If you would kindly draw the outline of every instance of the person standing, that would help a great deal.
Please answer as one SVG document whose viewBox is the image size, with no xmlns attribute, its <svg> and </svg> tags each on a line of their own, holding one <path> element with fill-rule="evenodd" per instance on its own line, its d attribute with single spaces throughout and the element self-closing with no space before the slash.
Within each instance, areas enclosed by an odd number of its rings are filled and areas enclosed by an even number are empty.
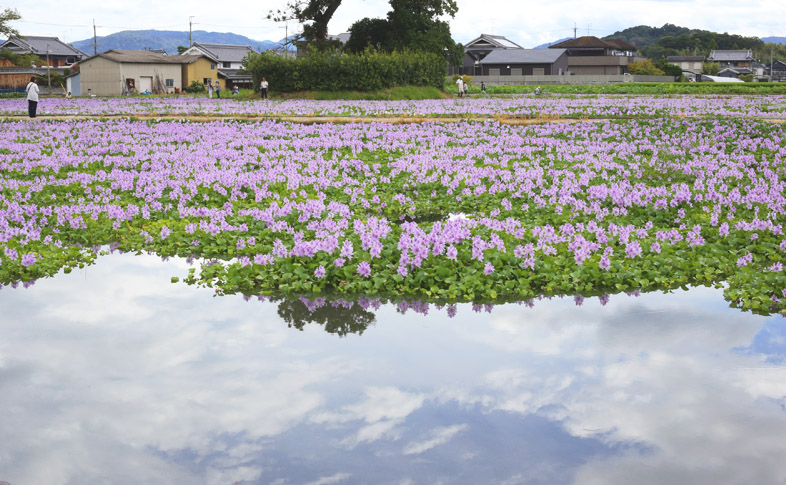
<svg viewBox="0 0 786 485">
<path fill-rule="evenodd" d="M 482 80 L 481 83 L 481 93 L 485 95 L 486 94 L 487 94 L 485 83 Z"/>
<path fill-rule="evenodd" d="M 219 83 L 219 80 L 216 80 L 215 83 L 215 90 L 217 98 L 221 99 L 220 98 L 220 95 L 221 87 Z"/>
<path fill-rule="evenodd" d="M 212 99 L 213 91 L 213 86 L 211 82 L 209 80 L 207 84 L 208 97 L 211 99 Z"/>
<path fill-rule="evenodd" d="M 269 85 L 265 77 L 263 77 L 261 82 L 260 84 L 261 98 L 263 99 L 267 99 L 268 97 L 268 87 Z"/>
<path fill-rule="evenodd" d="M 37 78 L 33 76 L 27 86 L 26 89 L 28 104 L 28 111 L 30 119 L 36 117 L 37 106 L 39 99 L 39 88 L 37 84 Z"/>
<path fill-rule="evenodd" d="M 464 88 L 463 84 L 464 84 L 461 76 L 460 75 L 456 82 L 457 86 L 458 94 L 459 97 L 462 97 L 464 89 L 462 88 Z"/>
</svg>

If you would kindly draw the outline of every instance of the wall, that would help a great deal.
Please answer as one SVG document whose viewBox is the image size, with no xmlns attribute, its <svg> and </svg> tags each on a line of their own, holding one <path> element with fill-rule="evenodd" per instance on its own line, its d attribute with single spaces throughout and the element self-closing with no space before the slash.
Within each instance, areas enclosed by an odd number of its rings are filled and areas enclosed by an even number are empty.
<svg viewBox="0 0 786 485">
<path fill-rule="evenodd" d="M 218 77 L 218 73 L 217 69 L 211 70 L 211 65 L 215 65 L 211 60 L 206 57 L 203 57 L 192 63 L 183 65 L 182 72 L 182 85 L 181 89 L 185 89 L 193 80 L 197 80 L 201 83 L 206 78 L 211 78 L 213 85 Z M 220 85 L 224 88 L 224 80 L 219 78 Z"/>
<path fill-rule="evenodd" d="M 174 88 L 182 85 L 182 73 L 180 64 L 153 64 L 131 63 L 122 63 L 120 69 L 120 75 L 121 83 L 130 78 L 135 80 L 137 89 L 141 88 L 140 77 L 153 77 L 154 90 L 157 76 L 164 87 L 166 79 L 173 79 L 173 85 L 165 88 L 167 94 L 174 94 Z"/>
<path fill-rule="evenodd" d="M 122 94 L 123 88 L 123 83 L 120 71 L 120 64 L 114 61 L 99 57 L 95 57 L 84 61 L 80 64 L 81 90 L 84 97 L 90 94 L 98 96 L 118 96 Z"/>
</svg>

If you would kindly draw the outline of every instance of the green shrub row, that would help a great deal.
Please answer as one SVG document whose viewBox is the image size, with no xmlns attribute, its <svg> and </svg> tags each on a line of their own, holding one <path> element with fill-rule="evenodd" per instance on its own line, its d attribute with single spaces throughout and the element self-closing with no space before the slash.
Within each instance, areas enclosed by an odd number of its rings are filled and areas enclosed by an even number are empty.
<svg viewBox="0 0 786 485">
<path fill-rule="evenodd" d="M 447 61 L 437 54 L 411 51 L 395 51 L 391 53 L 380 52 L 370 49 L 358 54 L 350 54 L 337 51 L 320 52 L 315 50 L 297 59 L 286 58 L 269 52 L 253 53 L 248 56 L 245 61 L 246 70 L 252 74 L 255 90 L 259 90 L 259 85 L 262 78 L 266 78 L 272 91 L 282 92 L 303 91 L 372 91 L 401 86 L 428 86 L 442 89 L 447 67 Z"/>
</svg>

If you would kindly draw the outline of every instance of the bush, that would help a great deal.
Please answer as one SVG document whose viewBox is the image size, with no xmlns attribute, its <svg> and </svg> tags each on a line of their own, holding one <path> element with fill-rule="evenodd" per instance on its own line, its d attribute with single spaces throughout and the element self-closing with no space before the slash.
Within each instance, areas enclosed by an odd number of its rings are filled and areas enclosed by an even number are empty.
<svg viewBox="0 0 786 485">
<path fill-rule="evenodd" d="M 429 86 L 442 89 L 447 65 L 446 60 L 437 54 L 411 51 L 397 51 L 386 53 L 370 48 L 358 54 L 348 54 L 336 50 L 328 51 L 310 50 L 307 55 L 296 59 L 285 58 L 269 52 L 251 53 L 245 60 L 245 68 L 251 74 L 256 91 L 263 76 L 269 81 L 270 88 L 280 92 L 303 91 L 374 91 L 400 86 Z"/>
<path fill-rule="evenodd" d="M 185 88 L 185 91 L 189 93 L 201 93 L 205 91 L 205 85 L 201 82 L 197 80 L 192 80 L 190 84 Z"/>
<path fill-rule="evenodd" d="M 752 74 L 742 74 L 738 76 L 739 79 L 744 81 L 745 82 L 753 82 L 754 78 L 754 75 Z"/>
</svg>

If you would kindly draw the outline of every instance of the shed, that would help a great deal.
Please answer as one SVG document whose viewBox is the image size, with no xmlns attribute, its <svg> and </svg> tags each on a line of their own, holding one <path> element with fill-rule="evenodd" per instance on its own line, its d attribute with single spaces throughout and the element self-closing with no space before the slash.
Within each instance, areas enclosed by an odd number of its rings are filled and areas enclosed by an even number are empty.
<svg viewBox="0 0 786 485">
<path fill-rule="evenodd" d="M 492 51 L 479 61 L 483 75 L 557 75 L 566 73 L 568 69 L 568 58 L 566 49 L 501 49 Z"/>
<path fill-rule="evenodd" d="M 149 51 L 116 49 L 104 52 L 80 62 L 80 90 L 82 95 L 115 96 L 136 93 L 170 94 L 175 92 L 175 88 L 182 86 L 182 65 L 193 60 L 195 56 L 168 56 Z"/>
</svg>

